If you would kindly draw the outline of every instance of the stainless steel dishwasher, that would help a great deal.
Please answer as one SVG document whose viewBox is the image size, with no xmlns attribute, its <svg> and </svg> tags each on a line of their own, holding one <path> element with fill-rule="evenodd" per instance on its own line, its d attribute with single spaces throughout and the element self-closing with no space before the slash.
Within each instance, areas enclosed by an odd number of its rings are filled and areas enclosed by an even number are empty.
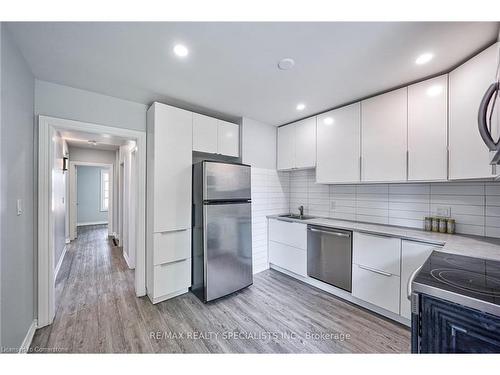
<svg viewBox="0 0 500 375">
<path fill-rule="evenodd" d="M 352 231 L 309 225 L 307 235 L 307 272 L 309 276 L 350 292 L 352 283 Z"/>
</svg>

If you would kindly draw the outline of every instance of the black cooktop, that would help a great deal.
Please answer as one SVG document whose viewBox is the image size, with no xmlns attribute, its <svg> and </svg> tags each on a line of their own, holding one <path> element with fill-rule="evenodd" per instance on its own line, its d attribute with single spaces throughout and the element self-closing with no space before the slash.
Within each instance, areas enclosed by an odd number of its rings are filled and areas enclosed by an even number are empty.
<svg viewBox="0 0 500 375">
<path fill-rule="evenodd" d="M 414 289 L 419 290 L 431 291 L 437 289 L 443 292 L 449 292 L 500 306 L 500 261 L 496 261 L 445 253 L 437 251 L 433 251 L 414 279 L 412 284 Z"/>
</svg>

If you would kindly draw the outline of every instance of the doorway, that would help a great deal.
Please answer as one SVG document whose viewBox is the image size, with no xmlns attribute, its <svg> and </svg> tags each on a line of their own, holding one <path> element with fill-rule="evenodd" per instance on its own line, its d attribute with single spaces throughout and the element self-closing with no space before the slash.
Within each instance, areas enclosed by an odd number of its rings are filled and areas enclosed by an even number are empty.
<svg viewBox="0 0 500 375">
<path fill-rule="evenodd" d="M 55 313 L 55 286 L 54 226 L 55 217 L 53 211 L 54 204 L 53 185 L 54 176 L 60 172 L 58 158 L 53 145 L 62 138 L 69 139 L 68 134 L 75 137 L 70 142 L 90 142 L 95 144 L 112 145 L 114 140 L 127 140 L 127 145 L 122 144 L 129 152 L 117 152 L 117 157 L 113 160 L 128 159 L 128 167 L 121 174 L 113 164 L 93 162 L 108 172 L 108 192 L 107 196 L 108 214 L 108 235 L 116 235 L 122 246 L 125 236 L 128 242 L 133 241 L 128 248 L 127 261 L 130 268 L 135 267 L 134 283 L 136 296 L 146 295 L 145 280 L 145 251 L 146 149 L 146 132 L 111 127 L 43 116 L 39 116 L 38 189 L 38 328 L 51 324 Z M 113 193 L 117 190 L 112 181 L 123 181 L 128 170 L 128 184 L 126 189 L 119 189 L 128 195 L 124 202 L 134 202 L 127 204 L 127 217 L 122 216 L 121 221 L 127 223 L 128 233 L 118 233 L 116 212 L 125 213 L 124 209 L 118 205 L 118 201 Z M 77 237 L 78 209 L 73 209 L 71 213 L 67 209 L 68 227 L 67 241 Z M 77 173 L 78 161 L 82 167 L 81 160 L 70 160 L 70 170 L 74 168 L 74 178 L 70 175 L 69 194 L 72 206 L 72 189 L 74 189 L 73 198 L 77 196 Z M 106 199 L 102 199 L 100 203 L 105 206 Z M 130 160 L 135 164 L 132 168 Z"/>
</svg>

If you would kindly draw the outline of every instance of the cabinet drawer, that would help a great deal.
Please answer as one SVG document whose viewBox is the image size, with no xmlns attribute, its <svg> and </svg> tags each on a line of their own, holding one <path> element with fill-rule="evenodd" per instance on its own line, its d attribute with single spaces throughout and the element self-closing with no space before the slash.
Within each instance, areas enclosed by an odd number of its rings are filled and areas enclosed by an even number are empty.
<svg viewBox="0 0 500 375">
<path fill-rule="evenodd" d="M 269 222 L 269 239 L 273 241 L 305 250 L 307 249 L 307 226 L 304 224 L 297 223 L 271 219 Z"/>
<path fill-rule="evenodd" d="M 378 270 L 386 272 L 399 276 L 400 274 L 400 263 L 401 241 L 399 238 L 395 238 L 359 233 L 354 233 L 353 242 L 353 263 L 369 267 Z"/>
<path fill-rule="evenodd" d="M 282 244 L 277 242 L 269 241 L 269 262 L 275 265 L 295 273 L 302 276 L 306 276 L 307 272 L 307 252 L 304 250 Z"/>
<path fill-rule="evenodd" d="M 191 229 L 178 231 L 155 233 L 153 234 L 154 252 L 154 265 L 157 265 L 184 259 L 191 257 Z"/>
<path fill-rule="evenodd" d="M 355 297 L 390 311 L 399 315 L 400 301 L 400 277 L 389 274 L 383 274 L 366 269 L 360 268 L 364 266 L 353 264 L 352 281 L 352 295 Z"/>
<path fill-rule="evenodd" d="M 176 262 L 157 265 L 154 268 L 154 298 L 158 298 L 164 296 L 189 288 L 191 284 L 191 258 L 190 258 Z"/>
</svg>

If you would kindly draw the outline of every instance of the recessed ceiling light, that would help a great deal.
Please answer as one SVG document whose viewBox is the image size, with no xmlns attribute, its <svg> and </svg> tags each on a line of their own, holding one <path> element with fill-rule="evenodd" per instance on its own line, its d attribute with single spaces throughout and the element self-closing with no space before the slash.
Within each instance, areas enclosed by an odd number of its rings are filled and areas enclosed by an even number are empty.
<svg viewBox="0 0 500 375">
<path fill-rule="evenodd" d="M 180 57 L 185 57 L 187 56 L 189 52 L 187 47 L 181 44 L 178 44 L 174 46 L 173 50 L 176 55 Z"/>
<path fill-rule="evenodd" d="M 281 70 L 288 70 L 292 68 L 295 64 L 295 61 L 291 58 L 284 58 L 278 62 L 278 68 Z"/>
<path fill-rule="evenodd" d="M 324 124 L 328 125 L 332 125 L 334 123 L 334 119 L 331 117 L 327 117 L 323 120 Z"/>
<path fill-rule="evenodd" d="M 417 57 L 416 61 L 414 62 L 418 65 L 422 65 L 427 63 L 433 59 L 434 55 L 432 53 L 426 52 L 428 53 L 424 53 Z"/>
<path fill-rule="evenodd" d="M 301 111 L 305 109 L 306 108 L 305 104 L 301 103 L 299 103 L 298 105 L 297 103 L 296 109 L 299 111 Z"/>
<path fill-rule="evenodd" d="M 443 90 L 443 89 L 442 85 L 434 85 L 430 87 L 429 87 L 426 92 L 428 96 L 434 97 L 435 96 L 439 95 Z"/>
</svg>

